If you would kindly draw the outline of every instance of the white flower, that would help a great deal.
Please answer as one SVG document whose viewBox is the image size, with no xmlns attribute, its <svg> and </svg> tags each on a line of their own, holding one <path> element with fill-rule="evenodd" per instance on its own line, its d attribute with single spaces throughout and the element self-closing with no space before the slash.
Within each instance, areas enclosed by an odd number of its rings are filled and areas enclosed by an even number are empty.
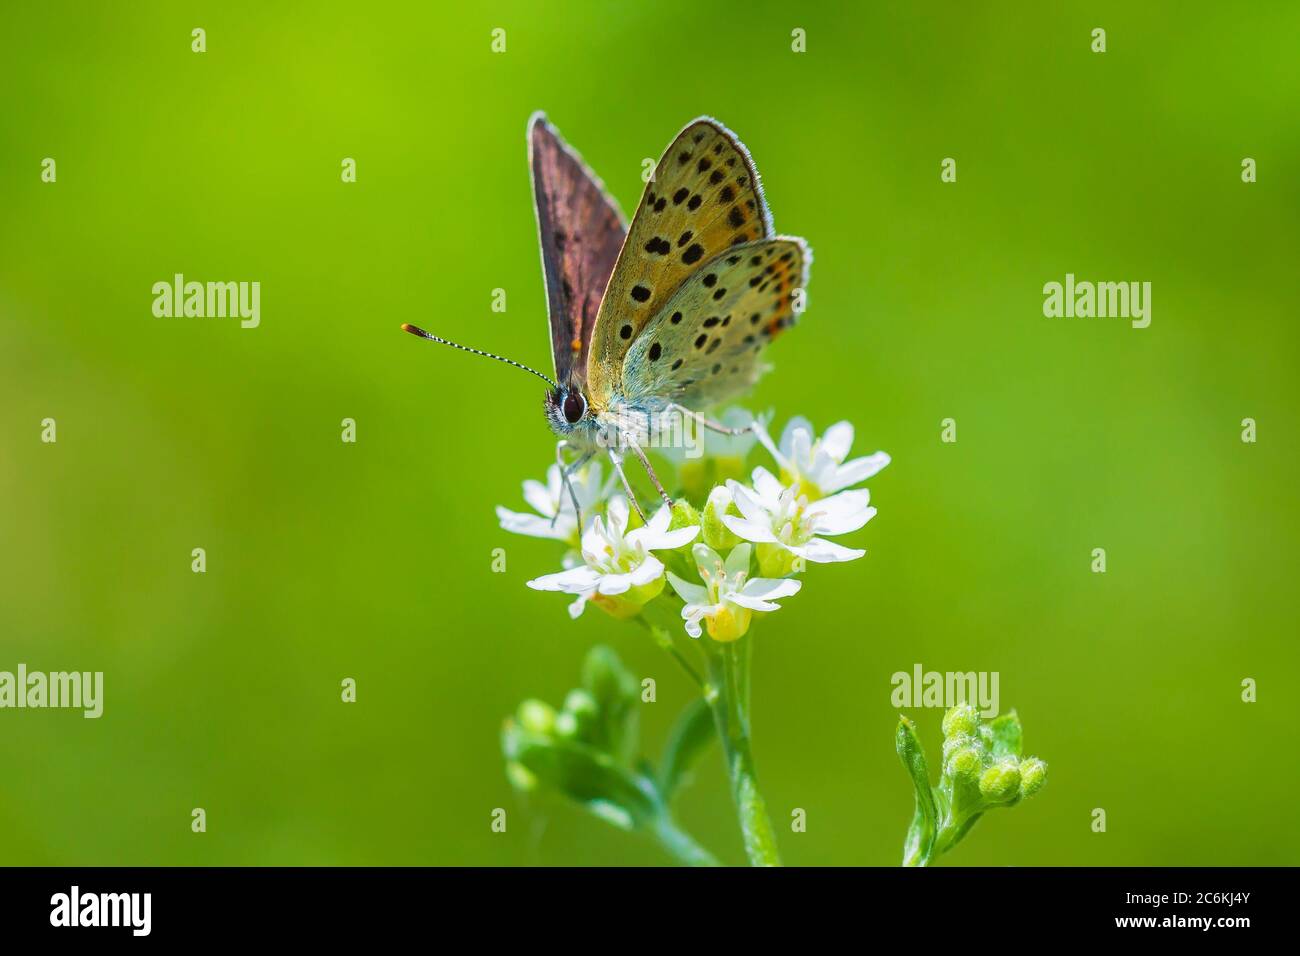
<svg viewBox="0 0 1300 956">
<path fill-rule="evenodd" d="M 689 543 L 700 533 L 697 525 L 670 531 L 671 514 L 666 505 L 661 507 L 644 526 L 628 531 L 629 513 L 626 500 L 622 496 L 611 499 L 604 520 L 598 515 L 581 539 L 583 565 L 528 581 L 528 586 L 537 590 L 565 592 L 577 596 L 569 609 L 572 618 L 580 615 L 591 598 L 615 616 L 631 616 L 663 589 L 664 565 L 651 551 L 679 548 Z"/>
<path fill-rule="evenodd" d="M 513 533 L 542 538 L 578 543 L 577 521 L 569 493 L 564 489 L 559 465 L 553 464 L 547 469 L 547 484 L 531 479 L 523 481 L 523 497 L 536 513 L 518 513 L 497 505 L 496 512 L 502 529 Z M 601 463 L 592 462 L 571 476 L 571 483 L 583 512 L 584 522 L 589 524 L 604 496 Z"/>
<path fill-rule="evenodd" d="M 730 406 L 717 419 L 718 423 L 733 429 L 746 429 L 735 435 L 725 434 L 706 427 L 697 420 L 674 410 L 661 414 L 653 446 L 658 453 L 679 469 L 708 459 L 734 459 L 742 463 L 757 440 L 757 431 L 748 429 L 756 416 L 739 406 Z"/>
<path fill-rule="evenodd" d="M 738 406 L 727 407 L 718 418 L 719 423 L 734 429 L 748 429 L 734 435 L 727 435 L 707 429 L 703 429 L 705 451 L 709 456 L 721 458 L 734 458 L 743 462 L 757 439 L 758 427 L 749 428 L 759 420 L 752 413 Z"/>
<path fill-rule="evenodd" d="M 872 477 L 890 463 L 890 456 L 882 451 L 846 462 L 854 437 L 854 429 L 849 422 L 843 421 L 831 426 L 820 439 L 814 439 L 815 433 L 810 423 L 801 416 L 790 419 L 783 431 L 779 448 L 773 442 L 760 420 L 756 426 L 757 436 L 779 464 L 783 480 L 803 486 L 800 490 L 812 498 L 828 496 Z"/>
<path fill-rule="evenodd" d="M 759 544 L 760 565 L 768 570 L 764 555 L 775 549 L 818 563 L 846 561 L 861 557 L 865 551 L 845 547 L 826 540 L 820 535 L 837 535 L 859 530 L 876 514 L 876 508 L 869 506 L 869 491 L 865 489 L 846 491 L 810 502 L 797 482 L 785 487 L 766 469 L 759 467 L 753 471 L 754 488 L 750 489 L 733 480 L 727 483 L 741 516 L 723 514 L 721 520 L 735 535 Z"/>
<path fill-rule="evenodd" d="M 735 640 L 747 633 L 754 611 L 768 612 L 780 609 L 775 600 L 793 595 L 800 590 L 801 582 L 791 579 L 748 578 L 752 545 L 745 543 L 733 548 L 725 563 L 718 554 L 706 545 L 698 544 L 692 549 L 704 586 L 688 582 L 668 571 L 667 576 L 672 587 L 685 603 L 682 613 L 687 633 L 695 639 L 701 635 L 701 620 L 705 622 L 711 637 L 719 641 Z"/>
</svg>

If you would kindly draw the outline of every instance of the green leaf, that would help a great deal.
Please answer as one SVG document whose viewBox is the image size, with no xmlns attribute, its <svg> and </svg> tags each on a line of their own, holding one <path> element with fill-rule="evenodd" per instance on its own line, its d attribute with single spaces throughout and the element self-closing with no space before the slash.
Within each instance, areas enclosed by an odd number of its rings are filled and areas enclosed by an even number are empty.
<svg viewBox="0 0 1300 956">
<path fill-rule="evenodd" d="M 658 777 L 658 788 L 664 802 L 669 803 L 678 790 L 688 779 L 689 772 L 699 758 L 708 748 L 716 737 L 712 712 L 703 698 L 696 698 L 678 717 L 671 731 L 663 756 Z"/>
<path fill-rule="evenodd" d="M 1007 714 L 997 717 L 990 723 L 985 725 L 989 745 L 992 755 L 995 759 L 1007 756 L 1020 757 L 1022 748 L 1022 727 L 1017 712 L 1013 710 Z"/>
<path fill-rule="evenodd" d="M 502 748 L 507 761 L 523 768 L 541 784 L 562 794 L 602 819 L 626 830 L 655 826 L 661 814 L 662 806 L 650 781 L 620 766 L 608 755 L 579 742 L 536 735 L 524 731 L 513 721 L 507 721 L 502 734 Z"/>
<path fill-rule="evenodd" d="M 911 721 L 905 717 L 900 717 L 896 738 L 896 750 L 913 783 L 915 794 L 915 807 L 914 816 L 905 841 L 903 866 L 923 866 L 928 863 L 935 839 L 937 812 L 924 751 Z"/>
</svg>

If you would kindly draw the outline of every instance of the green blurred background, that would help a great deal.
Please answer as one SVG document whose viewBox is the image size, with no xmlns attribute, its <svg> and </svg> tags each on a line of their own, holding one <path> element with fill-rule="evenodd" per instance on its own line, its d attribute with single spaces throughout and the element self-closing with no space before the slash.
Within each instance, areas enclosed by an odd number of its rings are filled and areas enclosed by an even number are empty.
<svg viewBox="0 0 1300 956">
<path fill-rule="evenodd" d="M 8 4 L 0 21 L 0 666 L 105 671 L 105 714 L 0 710 L 0 864 L 608 864 L 665 862 L 658 849 L 566 808 L 516 798 L 501 771 L 499 723 L 527 695 L 560 703 L 590 644 L 607 641 L 660 689 L 642 724 L 654 751 L 689 691 L 672 664 L 640 634 L 594 611 L 571 624 L 563 597 L 527 591 L 524 580 L 558 568 L 554 545 L 501 533 L 492 506 L 520 507 L 519 481 L 542 474 L 552 452 L 536 380 L 423 345 L 397 331 L 402 320 L 548 367 L 544 304 L 522 133 L 529 113 L 542 107 L 631 212 L 642 168 L 690 117 L 709 112 L 735 129 L 755 153 L 779 231 L 806 236 L 816 250 L 807 315 L 780 345 L 751 406 L 857 425 L 859 453 L 887 449 L 895 462 L 870 484 L 880 515 L 847 543 L 869 548 L 864 561 L 814 569 L 801 595 L 757 630 L 753 727 L 759 772 L 779 825 L 802 806 L 808 832 L 782 838 L 790 864 L 896 864 L 913 801 L 894 751 L 890 674 L 909 669 L 999 671 L 1002 707 L 1021 711 L 1029 749 L 1051 763 L 1048 788 L 1021 809 L 989 815 L 946 864 L 1295 864 L 1296 529 L 1297 265 L 1300 260 L 1300 9 L 1273 4 L 876 5 L 663 2 L 582 4 L 268 3 Z M 196 280 L 260 280 L 262 324 L 153 317 L 151 285 L 178 272 Z M 1151 281 L 1154 321 L 1044 319 L 1041 287 L 1069 272 L 1082 279 Z M 681 802 L 683 824 L 729 861 L 744 858 L 716 751 Z M 936 749 L 940 711 L 912 712 Z M 1089 573 L 1092 548 L 1108 549 L 1108 574 Z M 358 680 L 358 703 L 339 703 L 342 678 Z M 490 832 L 492 808 L 509 809 L 508 833 Z M 358 183 L 340 183 L 341 158 L 357 159 Z M 940 183 L 941 158 L 957 159 L 958 182 Z M 190 572 L 192 548 L 207 548 L 208 573 Z M 40 443 L 44 417 L 58 420 L 58 444 Z M 1108 52 L 1090 52 L 1090 30 L 1107 29 Z M 1258 703 L 1240 701 L 1242 678 L 1258 680 Z M 191 53 L 191 28 L 207 29 L 207 53 Z M 357 420 L 358 443 L 340 442 L 342 418 Z M 209 832 L 191 833 L 190 808 L 202 806 Z M 1239 440 L 1246 416 L 1258 420 L 1258 444 Z M 57 184 L 39 181 L 45 156 L 57 159 Z M 957 419 L 958 443 L 939 442 L 945 417 Z M 1258 161 L 1258 183 L 1240 181 L 1244 156 Z M 508 573 L 490 572 L 495 547 L 507 548 Z M 507 289 L 508 312 L 490 311 L 492 289 Z M 807 53 L 790 52 L 793 28 L 807 30 Z M 495 27 L 507 30 L 507 53 L 490 52 Z M 1107 833 L 1091 832 L 1094 807 L 1108 812 Z"/>
</svg>

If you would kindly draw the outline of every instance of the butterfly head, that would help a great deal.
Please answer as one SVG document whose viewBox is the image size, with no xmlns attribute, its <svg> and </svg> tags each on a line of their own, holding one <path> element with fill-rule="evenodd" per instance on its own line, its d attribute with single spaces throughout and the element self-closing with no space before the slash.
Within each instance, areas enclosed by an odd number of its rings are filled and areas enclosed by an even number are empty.
<svg viewBox="0 0 1300 956">
<path fill-rule="evenodd" d="M 547 393 L 545 400 L 545 412 L 549 423 L 553 431 L 560 435 L 567 435 L 580 426 L 588 414 L 588 403 L 580 387 L 574 383 L 567 386 L 559 386 Z"/>
</svg>

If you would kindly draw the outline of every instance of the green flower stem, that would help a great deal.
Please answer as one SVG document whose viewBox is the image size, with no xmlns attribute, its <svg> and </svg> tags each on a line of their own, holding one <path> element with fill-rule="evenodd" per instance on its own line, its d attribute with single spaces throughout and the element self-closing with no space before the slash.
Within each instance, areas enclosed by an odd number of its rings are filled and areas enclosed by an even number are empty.
<svg viewBox="0 0 1300 956">
<path fill-rule="evenodd" d="M 758 785 L 750 743 L 749 702 L 750 638 L 743 637 L 735 641 L 720 643 L 706 639 L 705 650 L 708 661 L 709 679 L 703 690 L 713 712 L 716 728 L 723 747 L 747 855 L 753 866 L 780 866 L 780 860 L 773 828 Z"/>
<path fill-rule="evenodd" d="M 662 626 L 658 626 L 643 615 L 640 619 L 650 632 L 654 641 L 672 657 L 697 686 L 703 689 L 704 685 L 703 679 L 696 669 L 677 647 L 671 636 L 671 632 Z"/>
<path fill-rule="evenodd" d="M 658 843 L 678 862 L 690 866 L 713 867 L 720 866 L 719 861 L 708 851 L 702 847 L 687 833 L 679 827 L 669 814 L 663 814 L 656 822 L 653 832 Z"/>
</svg>

